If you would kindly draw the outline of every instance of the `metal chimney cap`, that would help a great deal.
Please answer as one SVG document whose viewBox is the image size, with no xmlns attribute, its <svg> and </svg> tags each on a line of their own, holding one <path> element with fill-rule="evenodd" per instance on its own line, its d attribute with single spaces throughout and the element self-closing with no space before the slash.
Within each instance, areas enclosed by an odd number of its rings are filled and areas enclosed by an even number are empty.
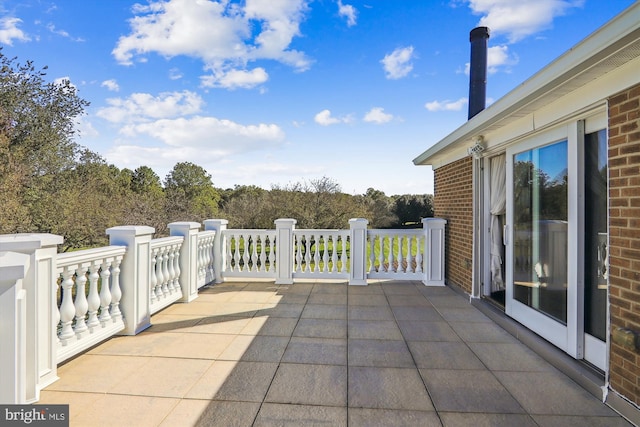
<svg viewBox="0 0 640 427">
<path fill-rule="evenodd" d="M 475 39 L 476 40 L 484 38 L 488 39 L 490 36 L 490 31 L 488 27 L 476 27 L 470 31 L 470 40 L 472 43 Z"/>
</svg>

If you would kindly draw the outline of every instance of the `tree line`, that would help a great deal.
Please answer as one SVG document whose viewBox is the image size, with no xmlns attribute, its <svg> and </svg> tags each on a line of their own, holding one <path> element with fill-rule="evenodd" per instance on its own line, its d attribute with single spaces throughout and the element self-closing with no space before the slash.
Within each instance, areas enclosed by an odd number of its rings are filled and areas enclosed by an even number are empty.
<svg viewBox="0 0 640 427">
<path fill-rule="evenodd" d="M 45 81 L 45 69 L 37 70 L 31 61 L 21 65 L 16 59 L 4 56 L 0 50 L 0 234 L 40 232 L 63 235 L 65 239 L 63 250 L 100 246 L 107 244 L 106 228 L 125 224 L 148 225 L 154 227 L 158 236 L 168 235 L 167 224 L 176 221 L 201 221 L 212 218 L 227 218 L 231 228 L 273 228 L 276 218 L 296 218 L 298 228 L 345 228 L 350 218 L 358 217 L 367 218 L 371 228 L 387 228 L 420 225 L 420 219 L 433 215 L 431 195 L 411 195 L 387 196 L 381 191 L 371 188 L 361 195 L 350 195 L 342 192 L 339 183 L 327 177 L 283 185 L 274 185 L 268 190 L 255 186 L 238 186 L 226 189 L 216 188 L 209 173 L 202 167 L 189 162 L 178 162 L 163 180 L 149 167 L 141 166 L 133 170 L 119 168 L 109 163 L 100 155 L 77 144 L 76 122 L 90 104 L 78 96 L 77 89 L 68 81 L 53 83 Z"/>
</svg>

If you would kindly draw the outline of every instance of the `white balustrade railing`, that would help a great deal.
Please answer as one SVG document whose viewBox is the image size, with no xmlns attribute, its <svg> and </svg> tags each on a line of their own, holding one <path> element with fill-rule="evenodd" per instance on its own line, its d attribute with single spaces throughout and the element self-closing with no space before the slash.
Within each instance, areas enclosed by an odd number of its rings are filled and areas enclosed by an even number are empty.
<svg viewBox="0 0 640 427">
<path fill-rule="evenodd" d="M 308 278 L 312 277 L 325 278 L 349 278 L 349 230 L 313 230 L 297 229 L 293 231 L 294 245 L 294 278 Z"/>
<path fill-rule="evenodd" d="M 121 246 L 109 246 L 109 247 L 59 254 L 56 261 L 59 278 L 53 285 L 57 287 L 60 301 L 56 306 L 59 322 L 57 326 L 58 345 L 57 362 L 59 363 L 109 337 L 124 329 L 124 322 L 120 307 L 122 292 L 120 285 L 120 265 L 127 249 Z"/>
<path fill-rule="evenodd" d="M 153 314 L 161 310 L 171 304 L 181 299 L 183 295 L 180 280 L 180 253 L 183 243 L 184 238 L 180 236 L 155 239 L 150 242 L 150 258 L 151 266 L 149 289 L 150 313 Z"/>
<path fill-rule="evenodd" d="M 421 280 L 428 285 L 444 285 L 444 219 L 424 219 L 422 230 L 367 230 L 367 219 L 351 219 L 346 230 L 295 230 L 296 219 L 284 218 L 275 221 L 275 230 L 235 230 L 226 228 L 227 220 L 206 220 L 204 232 L 198 222 L 177 222 L 169 224 L 170 237 L 152 239 L 154 228 L 145 226 L 127 226 L 113 227 L 107 230 L 111 246 L 59 254 L 56 247 L 64 242 L 62 236 L 43 234 L 0 235 L 0 297 L 0 342 L 2 346 L 0 361 L 9 361 L 16 370 L 11 376 L 1 369 L 0 403 L 32 403 L 38 400 L 40 390 L 57 380 L 57 364 L 115 335 L 135 335 L 151 326 L 151 315 L 178 301 L 186 303 L 198 298 L 198 289 L 206 284 L 223 282 L 226 277 L 271 278 L 278 284 L 292 284 L 296 278 L 347 279 L 350 285 L 366 285 L 369 278 L 389 278 L 398 280 Z"/>
<path fill-rule="evenodd" d="M 222 232 L 223 238 L 223 250 L 226 255 L 223 267 L 223 275 L 227 277 L 240 277 L 273 278 L 276 276 L 276 267 L 275 263 L 276 255 L 276 234 L 274 230 L 236 229 L 227 229 Z"/>
<path fill-rule="evenodd" d="M 197 234 L 197 287 L 198 289 L 211 282 L 215 279 L 214 266 L 214 251 L 215 231 L 202 231 Z"/>
<path fill-rule="evenodd" d="M 420 280 L 423 276 L 424 244 L 425 238 L 424 231 L 420 229 L 402 230 L 385 230 L 369 229 L 368 234 L 368 278 L 377 278 L 414 279 Z"/>
</svg>

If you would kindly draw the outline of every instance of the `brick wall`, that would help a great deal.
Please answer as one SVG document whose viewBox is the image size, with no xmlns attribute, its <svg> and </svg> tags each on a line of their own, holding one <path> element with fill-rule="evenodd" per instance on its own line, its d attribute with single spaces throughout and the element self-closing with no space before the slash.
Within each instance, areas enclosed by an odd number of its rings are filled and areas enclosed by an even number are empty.
<svg viewBox="0 0 640 427">
<path fill-rule="evenodd" d="M 608 162 L 610 178 L 609 200 L 610 229 L 610 311 L 612 331 L 619 327 L 630 329 L 640 333 L 640 85 L 613 96 L 609 100 L 609 137 Z M 623 347 L 612 341 L 610 357 L 610 381 L 612 389 L 639 405 L 640 405 L 640 353 Z"/>
<path fill-rule="evenodd" d="M 473 217 L 472 169 L 472 158 L 468 157 L 437 169 L 434 173 L 435 183 L 434 208 L 434 217 L 447 219 L 445 244 L 446 248 L 445 270 L 447 283 L 459 286 L 470 294 L 472 290 Z"/>
</svg>

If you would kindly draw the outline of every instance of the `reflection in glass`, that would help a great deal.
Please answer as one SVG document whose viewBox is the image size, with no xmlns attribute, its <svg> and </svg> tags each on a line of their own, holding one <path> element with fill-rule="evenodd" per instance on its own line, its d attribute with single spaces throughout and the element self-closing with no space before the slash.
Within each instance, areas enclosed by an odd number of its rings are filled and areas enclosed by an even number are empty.
<svg viewBox="0 0 640 427">
<path fill-rule="evenodd" d="M 567 195 L 568 178 L 567 169 L 567 141 L 563 141 L 514 155 L 514 207 L 514 255 L 513 259 L 514 285 L 514 299 L 565 324 L 567 319 Z"/>
<path fill-rule="evenodd" d="M 584 168 L 585 176 L 585 270 L 584 274 L 585 282 L 585 332 L 604 341 L 606 337 L 606 301 L 608 266 L 607 227 L 607 161 L 606 130 L 596 132 L 585 135 L 585 164 Z"/>
</svg>

